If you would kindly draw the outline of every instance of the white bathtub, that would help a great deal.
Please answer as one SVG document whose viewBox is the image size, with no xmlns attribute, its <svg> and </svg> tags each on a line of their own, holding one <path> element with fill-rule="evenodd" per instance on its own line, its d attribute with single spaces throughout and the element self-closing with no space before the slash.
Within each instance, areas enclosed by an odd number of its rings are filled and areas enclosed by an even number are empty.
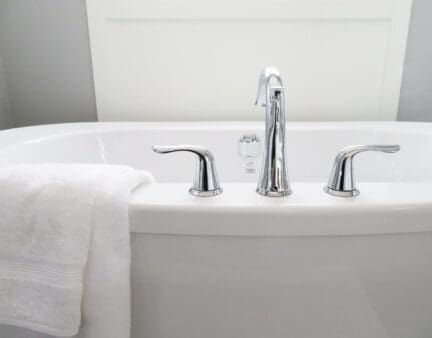
<svg viewBox="0 0 432 338">
<path fill-rule="evenodd" d="M 432 338 L 432 125 L 416 123 L 287 123 L 287 151 L 289 175 L 292 183 L 293 195 L 283 198 L 260 197 L 255 191 L 261 158 L 245 159 L 238 154 L 238 141 L 242 135 L 255 133 L 262 139 L 263 123 L 105 123 L 54 125 L 4 131 L 0 133 L 0 165 L 29 162 L 78 162 L 127 164 L 152 171 L 158 182 L 149 188 L 135 191 L 130 199 L 130 217 L 132 236 L 132 338 L 423 338 Z M 361 194 L 354 198 L 331 197 L 323 192 L 336 152 L 346 146 L 361 143 L 401 144 L 401 150 L 398 154 L 365 153 L 355 159 L 356 176 Z M 189 154 L 179 153 L 163 156 L 151 152 L 151 144 L 182 144 L 187 143 L 204 145 L 214 153 L 224 194 L 210 198 L 198 198 L 187 194 L 194 172 L 194 158 Z"/>
</svg>

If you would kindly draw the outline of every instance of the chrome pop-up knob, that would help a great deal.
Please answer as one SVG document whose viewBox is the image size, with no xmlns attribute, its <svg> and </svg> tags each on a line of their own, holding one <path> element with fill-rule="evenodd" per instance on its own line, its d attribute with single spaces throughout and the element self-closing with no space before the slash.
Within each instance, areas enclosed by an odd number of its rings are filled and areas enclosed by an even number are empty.
<svg viewBox="0 0 432 338">
<path fill-rule="evenodd" d="M 223 190 L 220 186 L 213 155 L 209 150 L 203 147 L 194 145 L 176 145 L 174 146 L 153 146 L 152 148 L 154 152 L 161 154 L 183 151 L 190 152 L 197 156 L 197 165 L 193 185 L 189 191 L 191 195 L 202 197 L 209 197 L 221 194 Z"/>
<path fill-rule="evenodd" d="M 356 187 L 353 175 L 353 160 L 354 156 L 361 152 L 368 151 L 376 151 L 388 153 L 394 153 L 400 150 L 400 145 L 353 145 L 355 146 L 350 146 L 343 149 L 338 153 L 335 159 L 332 171 L 327 186 L 323 189 L 326 193 L 334 196 L 349 197 L 357 196 L 360 192 Z"/>
</svg>

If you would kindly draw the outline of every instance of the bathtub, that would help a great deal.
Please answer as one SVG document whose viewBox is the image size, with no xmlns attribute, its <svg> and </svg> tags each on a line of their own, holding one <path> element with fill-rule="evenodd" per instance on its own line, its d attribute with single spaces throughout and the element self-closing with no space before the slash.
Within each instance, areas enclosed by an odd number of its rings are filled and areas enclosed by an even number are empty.
<svg viewBox="0 0 432 338">
<path fill-rule="evenodd" d="M 229 123 L 89 123 L 40 126 L 0 132 L 0 165 L 16 163 L 70 162 L 124 164 L 151 171 L 158 182 L 147 188 L 134 191 L 130 199 L 129 214 L 132 237 L 132 338 L 430 338 L 432 334 L 432 124 L 383 122 L 331 123 L 287 123 L 287 149 L 288 169 L 293 191 L 291 196 L 283 198 L 264 197 L 254 193 L 261 163 L 260 155 L 246 159 L 239 152 L 239 139 L 245 135 L 256 135 L 263 140 L 263 123 L 235 122 Z M 395 154 L 367 153 L 356 156 L 355 167 L 360 195 L 353 198 L 331 197 L 323 192 L 336 152 L 349 144 L 401 144 L 401 151 Z M 194 174 L 195 160 L 190 154 L 180 153 L 164 156 L 151 152 L 151 145 L 188 144 L 204 145 L 213 152 L 224 193 L 216 197 L 206 198 L 193 197 L 188 192 Z"/>
</svg>

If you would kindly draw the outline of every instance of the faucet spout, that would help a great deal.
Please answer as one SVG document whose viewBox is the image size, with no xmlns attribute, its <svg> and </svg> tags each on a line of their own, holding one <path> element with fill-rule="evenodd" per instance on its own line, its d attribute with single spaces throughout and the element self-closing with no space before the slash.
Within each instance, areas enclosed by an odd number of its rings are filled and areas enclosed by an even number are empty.
<svg viewBox="0 0 432 338">
<path fill-rule="evenodd" d="M 266 108 L 265 137 L 264 154 L 261 172 L 256 191 L 259 194 L 272 197 L 281 197 L 289 195 L 291 192 L 286 168 L 285 153 L 285 98 L 283 89 L 282 80 L 277 69 L 269 67 L 264 69 L 260 76 L 256 104 Z M 274 78 L 275 85 L 270 84 Z"/>
<path fill-rule="evenodd" d="M 278 70 L 273 67 L 266 67 L 261 73 L 259 79 L 257 97 L 254 105 L 265 107 L 268 106 L 270 83 L 273 78 L 277 84 L 276 85 L 280 87 L 284 87 L 283 86 L 282 80 Z"/>
</svg>

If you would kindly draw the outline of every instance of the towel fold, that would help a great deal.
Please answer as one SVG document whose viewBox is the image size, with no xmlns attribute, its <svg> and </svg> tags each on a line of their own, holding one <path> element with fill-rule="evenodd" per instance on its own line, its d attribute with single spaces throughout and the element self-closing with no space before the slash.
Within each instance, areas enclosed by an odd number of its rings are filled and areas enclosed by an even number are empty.
<svg viewBox="0 0 432 338">
<path fill-rule="evenodd" d="M 77 334 L 79 338 L 130 338 L 130 236 L 128 218 L 128 198 L 132 189 L 141 183 L 149 183 L 153 181 L 152 175 L 125 166 L 48 164 L 44 165 L 19 165 L 0 168 L 0 323 L 24 328 L 54 336 L 73 336 Z"/>
</svg>

